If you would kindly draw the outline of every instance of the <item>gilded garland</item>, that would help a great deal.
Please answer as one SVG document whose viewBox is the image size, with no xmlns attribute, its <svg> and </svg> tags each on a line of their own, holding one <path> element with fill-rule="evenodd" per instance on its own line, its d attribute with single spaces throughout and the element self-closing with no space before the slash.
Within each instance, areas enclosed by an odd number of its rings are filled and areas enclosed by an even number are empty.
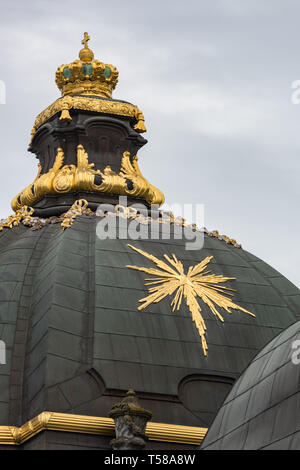
<svg viewBox="0 0 300 470">
<path fill-rule="evenodd" d="M 192 230 L 202 232 L 211 237 L 216 238 L 228 244 L 241 249 L 242 245 L 236 242 L 236 240 L 225 235 L 220 235 L 217 230 L 209 231 L 205 228 L 198 228 L 196 224 L 187 224 L 182 217 L 175 217 L 171 211 L 168 216 L 162 217 L 158 219 L 154 219 L 150 216 L 146 216 L 139 212 L 135 207 L 118 205 L 114 206 L 114 211 L 104 211 L 98 208 L 96 212 L 94 212 L 88 208 L 88 202 L 85 200 L 76 200 L 67 212 L 59 216 L 53 216 L 45 218 L 34 216 L 34 209 L 31 207 L 23 206 L 12 215 L 5 219 L 0 219 L 0 232 L 5 228 L 11 229 L 16 226 L 20 225 L 21 221 L 26 226 L 31 227 L 32 230 L 40 229 L 49 223 L 52 224 L 61 223 L 62 230 L 71 227 L 76 217 L 80 215 L 88 216 L 92 217 L 96 216 L 101 217 L 119 217 L 136 220 L 139 224 L 147 225 L 153 222 L 158 222 L 162 224 L 167 224 L 187 227 Z"/>
</svg>

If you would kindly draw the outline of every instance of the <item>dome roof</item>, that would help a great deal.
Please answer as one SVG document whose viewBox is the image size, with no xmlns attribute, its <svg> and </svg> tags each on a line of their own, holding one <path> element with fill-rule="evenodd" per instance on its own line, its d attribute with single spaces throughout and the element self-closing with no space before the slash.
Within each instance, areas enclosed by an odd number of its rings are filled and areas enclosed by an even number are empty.
<svg viewBox="0 0 300 470">
<path fill-rule="evenodd" d="M 233 383 L 262 347 L 289 325 L 296 322 L 300 300 L 299 290 L 272 268 L 248 252 L 205 234 L 204 247 L 199 250 L 185 250 L 185 240 L 176 239 L 172 226 L 170 239 L 127 240 L 122 233 L 118 239 L 101 239 L 96 236 L 97 222 L 103 219 L 93 213 L 77 217 L 72 226 L 63 231 L 59 223 L 48 223 L 37 231 L 23 225 L 0 231 L 0 310 L 2 326 L 1 339 L 5 341 L 7 349 L 7 362 L 0 367 L 1 383 L 0 423 L 18 426 L 45 410 L 106 416 L 117 396 L 132 387 L 139 395 L 145 407 L 153 412 L 153 420 L 192 426 L 209 426 Z M 255 318 L 238 309 L 229 314 L 219 307 L 224 319 L 224 324 L 213 314 L 209 306 L 198 296 L 198 301 L 206 326 L 207 356 L 204 355 L 201 339 L 186 302 L 182 302 L 179 310 L 172 311 L 171 305 L 172 297 L 168 296 L 139 310 L 140 300 L 148 294 L 145 285 L 146 274 L 127 266 L 155 267 L 152 261 L 129 247 L 128 243 L 158 259 L 174 254 L 184 265 L 185 272 L 208 256 L 212 256 L 209 267 L 212 273 L 237 279 L 227 280 L 226 285 L 235 290 L 233 300 L 240 307 L 254 313 Z"/>
<path fill-rule="evenodd" d="M 148 142 L 140 135 L 146 131 L 143 113 L 137 106 L 126 101 L 112 99 L 111 94 L 117 82 L 118 72 L 114 67 L 94 59 L 88 44 L 89 36 L 85 32 L 79 59 L 58 68 L 55 80 L 64 95 L 38 114 L 33 127 L 29 149 L 38 157 L 38 172 L 34 181 L 23 189 L 11 202 L 15 214 L 0 222 L 0 426 L 3 433 L 13 434 L 13 443 L 20 443 L 20 426 L 28 439 L 27 431 L 39 423 L 46 427 L 45 415 L 61 413 L 60 422 L 68 422 L 71 414 L 91 417 L 107 417 L 112 407 L 130 388 L 135 390 L 143 408 L 152 411 L 153 423 L 162 423 L 171 444 L 184 442 L 173 439 L 174 425 L 189 428 L 185 432 L 202 438 L 238 377 L 260 350 L 284 329 L 299 320 L 300 293 L 298 289 L 267 264 L 244 250 L 232 239 L 203 229 L 204 245 L 186 247 L 200 232 L 194 224 L 188 227 L 183 219 L 157 209 L 164 201 L 164 194 L 147 180 L 139 168 L 137 152 Z M 57 438 L 49 433 L 45 442 L 32 441 L 36 448 L 61 448 L 70 441 L 65 435 Z M 80 425 L 74 429 L 80 434 L 71 444 L 78 448 L 100 445 L 94 441 L 85 442 Z M 109 221 L 115 223 L 116 233 L 98 232 Z M 6 361 L 1 361 L 2 346 L 5 345 Z M 129 232 L 127 222 L 129 218 L 133 231 Z"/>
<path fill-rule="evenodd" d="M 300 423 L 298 411 L 300 406 L 300 369 L 299 364 L 300 320 L 286 329 L 270 342 L 254 359 L 235 384 L 218 413 L 202 445 L 201 449 L 233 449 L 237 450 L 250 449 L 297 450 L 300 445 Z"/>
</svg>

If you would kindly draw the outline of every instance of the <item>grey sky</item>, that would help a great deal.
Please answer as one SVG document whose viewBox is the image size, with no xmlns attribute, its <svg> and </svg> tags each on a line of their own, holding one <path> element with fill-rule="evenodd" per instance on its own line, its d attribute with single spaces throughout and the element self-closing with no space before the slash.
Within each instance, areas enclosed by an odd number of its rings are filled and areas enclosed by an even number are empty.
<svg viewBox="0 0 300 470">
<path fill-rule="evenodd" d="M 235 238 L 246 249 L 270 264 L 300 287 L 299 210 L 300 107 L 291 103 L 291 83 L 300 78 L 300 34 L 299 30 L 300 2 L 296 0 L 167 0 L 62 1 L 0 1 L 0 79 L 6 83 L 6 105 L 0 105 L 1 131 L 1 183 L 0 218 L 11 213 L 10 200 L 34 179 L 37 171 L 37 161 L 27 150 L 31 128 L 37 114 L 59 97 L 54 77 L 57 66 L 77 59 L 83 32 L 88 31 L 91 37 L 90 46 L 98 59 L 116 66 L 119 71 L 119 83 L 113 96 L 137 104 L 144 113 L 148 130 L 145 136 L 149 142 L 139 153 L 139 162 L 144 175 L 165 193 L 167 203 L 205 203 L 205 226 Z"/>
</svg>

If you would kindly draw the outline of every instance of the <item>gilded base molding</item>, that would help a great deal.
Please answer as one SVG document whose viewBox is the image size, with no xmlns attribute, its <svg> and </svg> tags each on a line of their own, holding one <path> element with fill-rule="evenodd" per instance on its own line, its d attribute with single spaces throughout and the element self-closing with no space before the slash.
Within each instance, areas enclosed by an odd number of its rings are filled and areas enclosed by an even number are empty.
<svg viewBox="0 0 300 470">
<path fill-rule="evenodd" d="M 18 445 L 22 444 L 42 431 L 47 430 L 100 435 L 107 436 L 114 436 L 114 420 L 109 418 L 70 414 L 44 411 L 20 427 L 8 426 L 0 426 L 0 445 Z M 197 446 L 201 444 L 207 432 L 207 428 L 148 422 L 146 429 L 146 433 L 149 440 L 174 443 L 188 444 Z"/>
</svg>

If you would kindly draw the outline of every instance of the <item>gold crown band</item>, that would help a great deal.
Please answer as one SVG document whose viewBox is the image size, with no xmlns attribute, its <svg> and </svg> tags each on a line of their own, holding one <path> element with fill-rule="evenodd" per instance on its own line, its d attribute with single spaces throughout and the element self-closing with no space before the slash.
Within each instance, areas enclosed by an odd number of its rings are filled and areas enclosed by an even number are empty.
<svg viewBox="0 0 300 470">
<path fill-rule="evenodd" d="M 99 95 L 105 97 L 111 98 L 112 92 L 116 87 L 118 80 L 118 71 L 112 64 L 105 64 L 97 60 L 94 60 L 89 63 L 84 62 L 80 60 L 77 60 L 72 63 L 58 67 L 56 74 L 56 84 L 64 96 L 71 93 L 86 93 Z"/>
</svg>

